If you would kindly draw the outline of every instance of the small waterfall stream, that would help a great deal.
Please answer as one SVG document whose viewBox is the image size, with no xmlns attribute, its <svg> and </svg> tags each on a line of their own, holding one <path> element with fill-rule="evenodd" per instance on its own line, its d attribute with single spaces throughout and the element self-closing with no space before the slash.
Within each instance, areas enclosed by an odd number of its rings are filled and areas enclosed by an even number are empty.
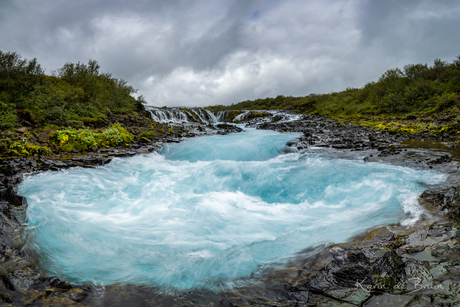
<svg viewBox="0 0 460 307">
<path fill-rule="evenodd" d="M 153 120 L 158 122 L 165 123 L 201 123 L 210 124 L 217 123 L 218 121 L 215 115 L 210 111 L 206 109 L 198 108 L 181 108 L 175 107 L 165 108 L 149 107 L 149 106 L 145 109 L 150 112 Z"/>
<path fill-rule="evenodd" d="M 211 124 L 227 122 L 244 122 L 259 123 L 275 121 L 282 123 L 301 119 L 302 115 L 296 113 L 292 111 L 280 110 L 256 110 L 236 111 L 237 112 L 242 112 L 235 116 L 234 111 L 220 111 L 215 114 L 208 109 L 198 108 L 184 108 L 174 107 L 162 108 L 147 106 L 146 110 L 150 112 L 153 120 L 162 123 L 173 123 L 177 124 L 190 123 L 198 123 Z"/>
</svg>

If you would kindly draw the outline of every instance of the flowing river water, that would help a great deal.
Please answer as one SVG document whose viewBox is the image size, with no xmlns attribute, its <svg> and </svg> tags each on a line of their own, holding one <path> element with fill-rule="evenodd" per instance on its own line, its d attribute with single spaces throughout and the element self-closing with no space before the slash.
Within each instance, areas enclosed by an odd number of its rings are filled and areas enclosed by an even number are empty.
<svg viewBox="0 0 460 307">
<path fill-rule="evenodd" d="M 19 188 L 19 193 L 27 197 L 29 204 L 27 215 L 28 248 L 36 254 L 45 273 L 58 276 L 77 284 L 109 285 L 114 283 L 145 285 L 180 291 L 201 288 L 216 290 L 232 287 L 239 278 L 250 276 L 261 266 L 286 263 L 294 254 L 306 248 L 329 242 L 341 242 L 372 226 L 398 223 L 412 225 L 423 213 L 417 202 L 418 195 L 431 184 L 437 184 L 447 179 L 445 174 L 391 165 L 333 158 L 314 154 L 287 151 L 285 144 L 300 135 L 263 130 L 247 129 L 241 133 L 192 138 L 176 144 L 166 144 L 161 152 L 127 158 L 116 158 L 108 165 L 94 169 L 75 168 L 57 172 L 49 172 L 27 177 Z"/>
</svg>

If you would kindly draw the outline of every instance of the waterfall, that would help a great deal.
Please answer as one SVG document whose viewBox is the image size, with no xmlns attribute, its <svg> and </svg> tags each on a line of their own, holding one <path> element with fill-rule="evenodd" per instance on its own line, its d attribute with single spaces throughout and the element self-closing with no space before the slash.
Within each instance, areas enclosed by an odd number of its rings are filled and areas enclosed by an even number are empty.
<svg viewBox="0 0 460 307">
<path fill-rule="evenodd" d="M 217 117 L 217 122 L 225 122 L 226 118 L 227 120 L 228 115 L 228 111 L 219 111 L 217 114 L 216 119 Z"/>
<path fill-rule="evenodd" d="M 210 111 L 206 109 L 193 108 L 189 110 L 195 113 L 202 122 L 207 123 L 217 123 L 218 121 L 215 115 Z"/>
<path fill-rule="evenodd" d="M 234 118 L 234 120 L 238 120 L 241 121 L 246 119 L 248 115 L 254 112 L 260 112 L 258 111 L 243 111 L 245 112 L 238 115 Z"/>
<path fill-rule="evenodd" d="M 225 122 L 229 120 L 229 111 L 219 111 L 216 115 L 209 110 L 201 108 L 181 108 L 177 107 L 161 108 L 149 106 L 146 106 L 146 110 L 150 112 L 154 121 L 165 123 L 173 123 L 177 124 L 190 123 L 196 123 L 213 124 L 221 122 Z M 254 124 L 274 121 L 280 123 L 298 120 L 303 116 L 292 111 L 280 110 L 246 110 L 235 117 L 232 121 L 245 122 L 250 122 Z M 263 117 L 255 113 L 264 113 Z"/>
<path fill-rule="evenodd" d="M 146 110 L 150 112 L 153 120 L 158 122 L 165 123 L 176 123 L 176 124 L 201 122 L 206 124 L 210 124 L 217 123 L 218 121 L 215 115 L 210 111 L 206 109 L 196 108 L 181 108 L 175 107 L 165 108 L 161 108 L 149 106 L 146 106 Z"/>
<path fill-rule="evenodd" d="M 300 120 L 303 116 L 292 111 L 282 110 L 247 110 L 240 114 L 235 117 L 234 120 L 250 122 L 254 124 L 255 123 L 274 122 L 281 123 Z M 264 114 L 264 116 L 260 116 L 260 112 Z M 250 116 L 254 114 L 256 116 Z"/>
</svg>

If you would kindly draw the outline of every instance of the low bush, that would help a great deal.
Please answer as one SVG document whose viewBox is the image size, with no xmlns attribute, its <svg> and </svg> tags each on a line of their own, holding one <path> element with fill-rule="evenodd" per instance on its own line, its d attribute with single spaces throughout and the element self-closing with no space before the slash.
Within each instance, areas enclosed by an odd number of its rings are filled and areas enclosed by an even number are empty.
<svg viewBox="0 0 460 307">
<path fill-rule="evenodd" d="M 145 131 L 139 134 L 138 139 L 141 142 L 147 142 L 151 141 L 156 137 L 156 133 L 155 132 L 150 130 L 151 131 Z"/>
<path fill-rule="evenodd" d="M 17 141 L 13 141 L 9 139 L 4 139 L 0 140 L 0 152 L 4 153 L 6 156 L 29 157 L 35 155 L 39 155 L 43 156 L 51 155 L 52 153 L 51 149 L 45 146 L 36 145 L 29 143 L 28 139 L 24 137 L 23 139 Z"/>
<path fill-rule="evenodd" d="M 11 129 L 15 128 L 16 124 L 16 113 L 14 109 L 7 104 L 0 100 L 0 130 Z"/>
<path fill-rule="evenodd" d="M 93 147 L 111 147 L 121 145 L 127 146 L 134 140 L 134 136 L 125 130 L 119 123 L 116 123 L 99 133 L 87 129 L 71 130 L 58 130 L 49 135 L 49 141 L 53 144 L 57 145 L 63 152 L 70 152 L 73 150 L 83 151 Z"/>
</svg>

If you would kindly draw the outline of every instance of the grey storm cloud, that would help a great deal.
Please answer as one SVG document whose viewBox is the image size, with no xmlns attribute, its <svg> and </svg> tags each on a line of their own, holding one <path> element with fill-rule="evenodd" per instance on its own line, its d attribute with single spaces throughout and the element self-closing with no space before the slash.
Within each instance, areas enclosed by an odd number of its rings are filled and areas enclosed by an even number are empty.
<svg viewBox="0 0 460 307">
<path fill-rule="evenodd" d="M 456 1 L 430 1 L 316 0 L 205 0 L 201 1 L 185 0 L 160 1 L 136 0 L 131 1 L 113 0 L 0 0 L 0 49 L 4 51 L 17 51 L 27 58 L 36 58 L 50 73 L 67 62 L 86 62 L 90 59 L 98 60 L 103 70 L 125 79 L 145 96 L 149 104 L 160 106 L 199 106 L 234 103 L 244 100 L 281 95 L 304 95 L 342 90 L 348 87 L 361 87 L 367 82 L 376 80 L 388 69 L 411 63 L 432 63 L 435 58 L 450 61 L 460 54 L 459 20 L 460 4 Z"/>
</svg>

